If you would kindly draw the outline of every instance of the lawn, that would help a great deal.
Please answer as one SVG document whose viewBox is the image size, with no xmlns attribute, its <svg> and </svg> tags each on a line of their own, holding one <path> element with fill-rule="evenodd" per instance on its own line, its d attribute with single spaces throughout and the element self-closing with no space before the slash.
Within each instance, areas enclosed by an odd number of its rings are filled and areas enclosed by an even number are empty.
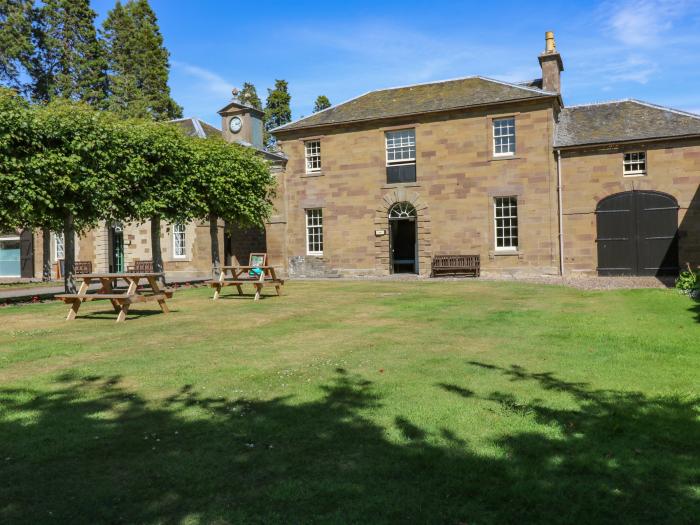
<svg viewBox="0 0 700 525">
<path fill-rule="evenodd" d="M 291 282 L 284 297 L 270 297 L 257 303 L 230 295 L 214 304 L 205 288 L 175 292 L 169 316 L 136 305 L 125 324 L 115 325 L 113 312 L 103 302 L 85 304 L 77 321 L 64 323 L 65 305 L 39 304 L 0 309 L 0 523 L 297 524 L 322 523 L 441 523 L 452 524 L 561 523 L 698 523 L 700 508 L 700 305 L 670 290 L 581 291 L 563 287 L 466 280 L 453 282 Z"/>
</svg>

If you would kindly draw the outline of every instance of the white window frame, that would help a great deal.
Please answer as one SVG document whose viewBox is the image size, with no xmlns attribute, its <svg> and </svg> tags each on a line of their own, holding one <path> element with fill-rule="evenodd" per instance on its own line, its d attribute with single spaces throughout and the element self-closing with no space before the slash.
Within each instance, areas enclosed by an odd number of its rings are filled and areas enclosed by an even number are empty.
<svg viewBox="0 0 700 525">
<path fill-rule="evenodd" d="M 416 164 L 416 143 L 415 128 L 406 128 L 404 129 L 385 131 L 385 152 L 386 166 L 407 165 Z M 395 154 L 401 151 L 401 158 L 397 159 Z M 395 156 L 391 160 L 390 156 Z"/>
<path fill-rule="evenodd" d="M 632 176 L 643 176 L 647 174 L 647 164 L 646 151 L 635 151 L 631 152 L 623 152 L 623 176 L 629 177 Z"/>
<path fill-rule="evenodd" d="M 494 230 L 494 247 L 496 252 L 517 252 L 519 248 L 519 235 L 518 212 L 518 197 L 512 196 L 498 196 L 493 198 Z M 512 206 L 510 200 L 507 207 L 508 215 L 504 215 L 498 216 L 499 203 L 502 210 L 506 208 L 501 204 L 507 199 L 514 201 L 515 207 L 515 215 L 511 213 Z M 509 239 L 511 246 L 499 246 L 499 228 L 504 230 L 500 237 Z M 516 228 L 516 234 L 512 235 L 512 228 Z M 506 236 L 504 233 L 507 228 L 510 234 Z M 507 227 L 505 221 L 509 221 Z M 499 226 L 499 221 L 503 222 Z M 515 243 L 513 246 L 513 239 Z"/>
<path fill-rule="evenodd" d="M 323 228 L 323 208 L 311 208 L 305 210 L 306 232 L 305 240 L 306 244 L 306 254 L 312 256 L 322 256 L 324 247 Z"/>
<path fill-rule="evenodd" d="M 64 234 L 61 232 L 56 232 L 53 234 L 54 254 L 54 261 L 65 260 L 65 245 Z M 61 249 L 59 251 L 59 245 Z"/>
<path fill-rule="evenodd" d="M 173 253 L 173 258 L 180 259 L 185 259 L 187 256 L 187 229 L 186 224 L 180 223 L 174 223 L 172 227 Z M 181 254 L 179 252 L 181 248 Z"/>
<path fill-rule="evenodd" d="M 515 117 L 494 118 L 492 121 L 492 149 L 494 157 L 510 157 L 515 155 L 517 147 Z M 503 144 L 496 145 L 499 138 L 505 138 L 509 139 L 507 142 L 508 150 L 512 147 L 512 151 L 505 151 L 497 152 L 497 146 L 503 146 Z M 499 124 L 505 122 L 506 122 L 506 133 L 502 133 L 502 128 Z M 507 128 L 512 128 L 512 132 Z"/>
<path fill-rule="evenodd" d="M 321 171 L 321 143 L 320 139 L 316 139 L 310 140 L 304 142 L 306 173 L 317 173 Z"/>
</svg>

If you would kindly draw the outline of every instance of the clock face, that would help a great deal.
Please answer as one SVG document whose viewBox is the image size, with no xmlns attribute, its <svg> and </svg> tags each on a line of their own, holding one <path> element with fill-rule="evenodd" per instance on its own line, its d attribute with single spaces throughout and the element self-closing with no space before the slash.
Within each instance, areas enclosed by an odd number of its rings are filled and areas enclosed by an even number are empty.
<svg viewBox="0 0 700 525">
<path fill-rule="evenodd" d="M 229 125 L 229 127 L 232 133 L 237 133 L 241 130 L 242 126 L 242 122 L 240 118 L 238 117 L 234 117 L 230 120 Z"/>
</svg>

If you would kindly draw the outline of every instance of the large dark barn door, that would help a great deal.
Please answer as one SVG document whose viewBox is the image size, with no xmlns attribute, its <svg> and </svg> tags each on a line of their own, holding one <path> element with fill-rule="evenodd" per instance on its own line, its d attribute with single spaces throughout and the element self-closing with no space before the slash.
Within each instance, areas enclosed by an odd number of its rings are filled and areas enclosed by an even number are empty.
<svg viewBox="0 0 700 525">
<path fill-rule="evenodd" d="M 603 275 L 651 275 L 674 274 L 678 272 L 678 257 L 677 222 L 678 206 L 677 202 L 671 195 L 650 191 L 632 191 L 612 195 L 600 201 L 596 210 L 597 224 L 598 274 Z"/>
</svg>

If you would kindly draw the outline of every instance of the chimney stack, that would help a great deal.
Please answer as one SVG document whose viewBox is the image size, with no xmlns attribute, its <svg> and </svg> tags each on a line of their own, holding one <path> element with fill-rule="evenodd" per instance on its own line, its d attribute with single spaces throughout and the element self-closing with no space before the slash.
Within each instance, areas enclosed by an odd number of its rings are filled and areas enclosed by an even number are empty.
<svg viewBox="0 0 700 525">
<path fill-rule="evenodd" d="M 561 56 L 556 49 L 556 45 L 553 32 L 549 31 L 545 33 L 545 51 L 539 57 L 539 61 L 542 71 L 542 88 L 546 91 L 561 93 L 561 73 L 564 69 Z"/>
</svg>

